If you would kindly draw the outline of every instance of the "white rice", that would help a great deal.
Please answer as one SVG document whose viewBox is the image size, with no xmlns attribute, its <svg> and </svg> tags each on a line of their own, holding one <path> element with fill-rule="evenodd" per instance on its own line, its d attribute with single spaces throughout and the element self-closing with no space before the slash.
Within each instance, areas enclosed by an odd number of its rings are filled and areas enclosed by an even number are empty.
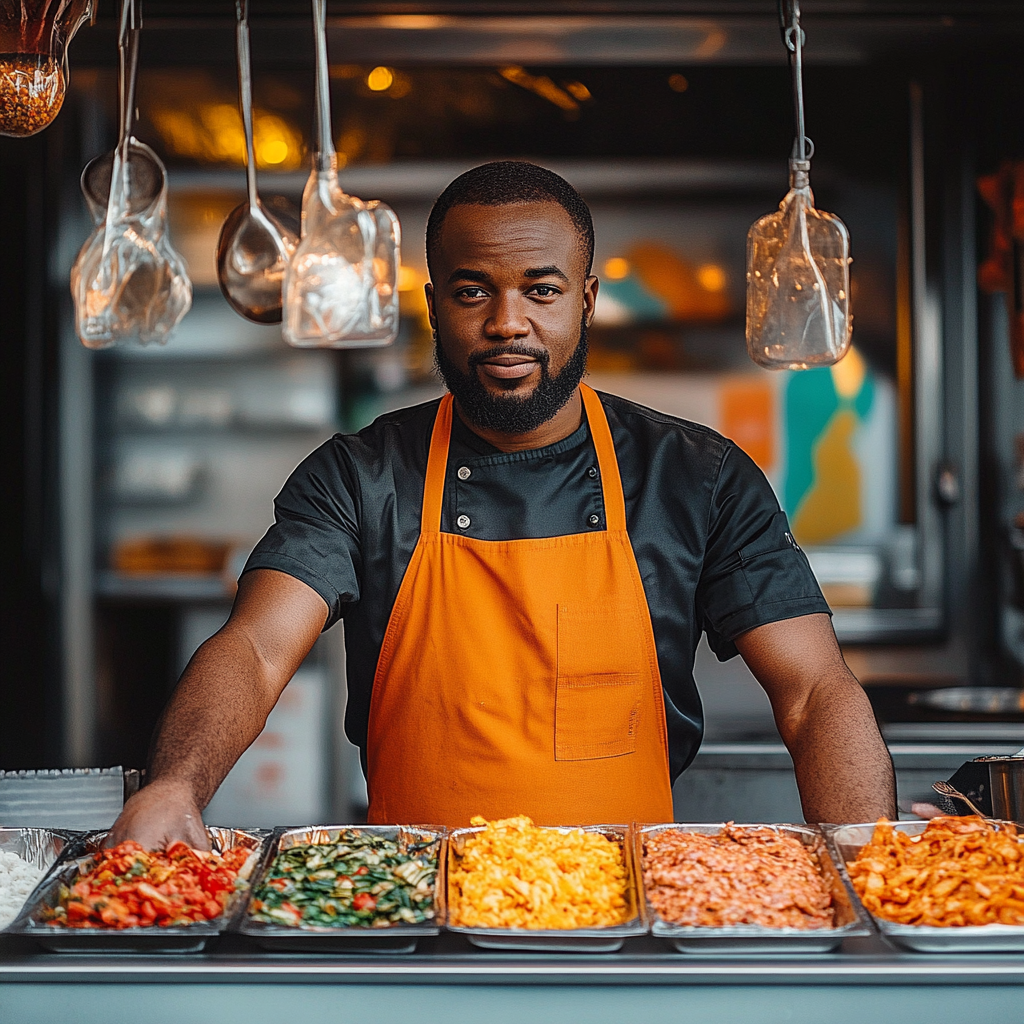
<svg viewBox="0 0 1024 1024">
<path fill-rule="evenodd" d="M 0 850 L 0 930 L 11 923 L 20 912 L 27 898 L 43 876 L 44 871 L 28 862 L 13 852 Z"/>
</svg>

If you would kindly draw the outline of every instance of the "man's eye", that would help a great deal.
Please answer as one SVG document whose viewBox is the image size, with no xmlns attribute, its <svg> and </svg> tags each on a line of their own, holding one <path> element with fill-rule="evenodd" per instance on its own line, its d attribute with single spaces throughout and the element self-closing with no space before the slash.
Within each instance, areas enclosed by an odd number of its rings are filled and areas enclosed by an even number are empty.
<svg viewBox="0 0 1024 1024">
<path fill-rule="evenodd" d="M 458 297 L 471 298 L 477 298 L 486 296 L 486 292 L 481 288 L 477 286 L 469 286 L 458 290 L 456 294 Z"/>
<path fill-rule="evenodd" d="M 532 294 L 543 298 L 556 296 L 556 295 L 560 294 L 560 290 L 554 286 L 550 285 L 538 285 L 531 289 Z"/>
</svg>

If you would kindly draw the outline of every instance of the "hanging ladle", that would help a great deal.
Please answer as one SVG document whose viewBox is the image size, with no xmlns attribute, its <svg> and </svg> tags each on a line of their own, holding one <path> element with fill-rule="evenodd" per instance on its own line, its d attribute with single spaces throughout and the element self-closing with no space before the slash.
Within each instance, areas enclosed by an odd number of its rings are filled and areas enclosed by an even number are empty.
<svg viewBox="0 0 1024 1024">
<path fill-rule="evenodd" d="M 132 137 L 135 103 L 136 73 L 131 56 L 123 46 L 120 53 L 120 75 L 119 148 L 128 152 L 128 213 L 136 214 L 147 209 L 160 195 L 166 184 L 166 174 L 162 163 L 150 147 Z M 92 159 L 82 171 L 80 185 L 94 220 L 97 224 L 105 220 L 115 153 L 111 150 Z M 130 5 L 124 5 L 130 20 L 135 9 Z M 132 21 L 132 28 L 136 29 L 136 23 Z"/>
<path fill-rule="evenodd" d="M 222 293 L 237 313 L 254 322 L 265 324 L 281 323 L 282 317 L 282 285 L 286 267 L 298 243 L 298 235 L 265 210 L 258 196 L 254 150 L 251 87 L 251 70 L 248 16 L 248 0 L 236 0 L 237 25 L 236 30 L 240 100 L 245 138 L 248 198 L 230 213 L 222 226 L 217 247 L 218 279 Z"/>
</svg>

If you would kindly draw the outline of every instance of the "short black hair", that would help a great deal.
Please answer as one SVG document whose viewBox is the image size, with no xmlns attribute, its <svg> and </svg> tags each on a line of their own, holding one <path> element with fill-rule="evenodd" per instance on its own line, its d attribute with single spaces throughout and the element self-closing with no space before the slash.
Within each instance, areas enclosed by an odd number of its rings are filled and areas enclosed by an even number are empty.
<svg viewBox="0 0 1024 1024">
<path fill-rule="evenodd" d="M 578 232 L 580 246 L 586 257 L 586 271 L 589 276 L 593 263 L 595 242 L 592 217 L 588 206 L 573 186 L 555 172 L 529 162 L 508 160 L 483 164 L 461 174 L 448 185 L 435 202 L 429 216 L 426 231 L 426 252 L 428 269 L 432 269 L 432 257 L 439 245 L 441 229 L 448 213 L 453 207 L 465 205 L 501 206 L 540 202 L 556 202 L 567 212 Z"/>
</svg>

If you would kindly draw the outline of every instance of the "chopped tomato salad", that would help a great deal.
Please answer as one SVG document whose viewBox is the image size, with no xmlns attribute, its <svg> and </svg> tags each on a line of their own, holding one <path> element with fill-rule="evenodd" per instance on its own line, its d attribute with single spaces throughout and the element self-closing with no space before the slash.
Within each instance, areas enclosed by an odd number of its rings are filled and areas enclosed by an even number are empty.
<svg viewBox="0 0 1024 1024">
<path fill-rule="evenodd" d="M 226 909 L 228 897 L 235 889 L 240 871 L 251 851 L 238 846 L 220 854 L 195 850 L 181 841 L 173 843 L 164 851 L 146 851 L 140 844 L 129 840 L 95 854 L 91 868 L 83 870 L 70 888 L 62 887 L 59 905 L 45 914 L 48 923 L 65 927 L 121 929 L 135 927 L 184 925 L 219 917 Z"/>
</svg>

